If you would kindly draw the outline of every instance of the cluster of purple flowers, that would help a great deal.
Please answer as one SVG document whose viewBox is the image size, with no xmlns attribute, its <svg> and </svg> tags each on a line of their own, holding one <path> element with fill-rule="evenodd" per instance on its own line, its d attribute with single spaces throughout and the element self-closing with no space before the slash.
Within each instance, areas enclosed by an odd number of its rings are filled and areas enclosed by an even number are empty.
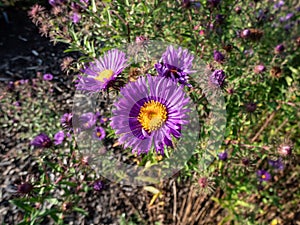
<svg viewBox="0 0 300 225">
<path fill-rule="evenodd" d="M 54 140 L 52 141 L 49 136 L 44 133 L 41 133 L 34 138 L 31 142 L 31 145 L 38 148 L 50 148 L 53 144 L 56 145 L 60 145 L 64 140 L 65 136 L 63 131 L 58 131 L 54 136 Z"/>
<path fill-rule="evenodd" d="M 173 46 L 168 46 L 166 50 L 162 55 L 160 62 L 153 65 L 157 73 L 154 77 L 150 75 L 138 78 L 135 82 L 130 82 L 121 89 L 120 93 L 122 97 L 114 104 L 115 108 L 110 125 L 119 137 L 118 142 L 122 144 L 126 147 L 130 147 L 139 154 L 148 152 L 153 145 L 157 152 L 163 154 L 163 150 L 165 146 L 173 146 L 171 137 L 180 138 L 182 126 L 188 123 L 186 115 L 189 110 L 186 107 L 190 101 L 188 97 L 185 97 L 183 86 L 191 87 L 189 80 L 191 74 L 197 72 L 191 69 L 194 57 L 187 49 L 177 48 Z M 83 71 L 88 76 L 80 76 L 78 81 L 77 88 L 84 91 L 91 92 L 96 92 L 110 88 L 117 78 L 127 66 L 127 59 L 125 53 L 114 48 L 88 65 Z M 78 118 L 79 129 L 83 130 L 90 129 L 95 129 L 94 137 L 103 139 L 104 128 L 95 126 L 95 118 L 93 113 L 85 113 Z M 224 70 L 216 70 L 210 75 L 209 82 L 217 87 L 222 87 L 226 78 Z M 214 50 L 214 60 L 222 63 L 225 58 L 223 54 Z"/>
</svg>

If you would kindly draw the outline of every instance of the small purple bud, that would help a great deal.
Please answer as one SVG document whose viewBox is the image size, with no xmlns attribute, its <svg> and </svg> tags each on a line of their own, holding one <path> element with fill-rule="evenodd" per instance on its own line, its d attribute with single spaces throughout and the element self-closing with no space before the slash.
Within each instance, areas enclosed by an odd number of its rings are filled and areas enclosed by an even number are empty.
<svg viewBox="0 0 300 225">
<path fill-rule="evenodd" d="M 207 0 L 207 6 L 211 8 L 214 8 L 218 6 L 221 0 Z"/>
<path fill-rule="evenodd" d="M 48 73 L 49 74 L 44 74 L 43 77 L 44 80 L 49 81 L 53 79 L 53 75 Z"/>
<path fill-rule="evenodd" d="M 220 62 L 222 62 L 224 59 L 225 58 L 223 54 L 220 52 L 216 50 L 214 50 L 213 56 L 215 61 Z"/>
<path fill-rule="evenodd" d="M 12 91 L 13 90 L 15 86 L 13 81 L 10 81 L 7 86 L 8 91 Z"/>
<path fill-rule="evenodd" d="M 141 36 L 137 36 L 135 40 L 136 44 L 141 44 L 148 40 L 148 38 L 142 35 Z"/>
<path fill-rule="evenodd" d="M 284 165 L 281 158 L 280 158 L 276 160 L 268 160 L 269 165 L 271 166 L 276 170 L 282 170 L 284 169 Z"/>
<path fill-rule="evenodd" d="M 253 49 L 247 49 L 249 50 L 244 50 L 244 54 L 247 56 L 252 56 L 254 53 Z"/>
<path fill-rule="evenodd" d="M 254 72 L 257 74 L 263 73 L 266 69 L 264 65 L 261 64 L 256 66 L 255 65 Z"/>
<path fill-rule="evenodd" d="M 65 136 L 63 131 L 61 131 L 57 132 L 54 136 L 54 144 L 57 145 L 61 144 L 63 141 L 65 137 Z"/>
<path fill-rule="evenodd" d="M 224 22 L 224 16 L 220 14 L 217 14 L 216 17 L 216 22 L 220 24 Z"/>
<path fill-rule="evenodd" d="M 288 13 L 285 18 L 285 22 L 286 21 L 292 18 L 294 15 L 293 13 Z"/>
<path fill-rule="evenodd" d="M 73 12 L 72 19 L 73 23 L 77 24 L 80 20 L 81 19 L 81 15 L 79 13 L 75 12 Z"/>
<path fill-rule="evenodd" d="M 48 1 L 50 5 L 55 6 L 57 4 L 56 0 L 50 0 Z"/>
<path fill-rule="evenodd" d="M 209 79 L 211 83 L 219 87 L 222 87 L 224 83 L 226 76 L 224 71 L 222 70 L 216 70 L 210 75 Z"/>
<path fill-rule="evenodd" d="M 242 164 L 245 166 L 249 166 L 250 162 L 251 161 L 247 158 L 243 158 L 242 160 Z"/>
<path fill-rule="evenodd" d="M 278 9 L 282 7 L 284 5 L 284 1 L 282 0 L 281 0 L 274 5 L 274 9 Z"/>
<path fill-rule="evenodd" d="M 242 8 L 239 6 L 238 5 L 235 9 L 235 11 L 238 15 L 239 14 L 242 12 Z"/>
<path fill-rule="evenodd" d="M 285 48 L 283 44 L 280 44 L 275 47 L 275 51 L 276 53 L 280 53 L 284 51 Z"/>
<path fill-rule="evenodd" d="M 12 104 L 18 107 L 22 105 L 19 103 L 21 102 L 17 101 Z"/>
<path fill-rule="evenodd" d="M 223 161 L 227 160 L 228 156 L 227 152 L 225 151 L 218 154 L 219 159 Z"/>
<path fill-rule="evenodd" d="M 251 35 L 251 31 L 248 29 L 246 29 L 242 31 L 240 35 L 242 38 L 246 38 L 250 36 Z"/>
<path fill-rule="evenodd" d="M 18 186 L 18 192 L 23 194 L 27 194 L 31 192 L 33 189 L 33 185 L 31 183 L 27 182 L 24 183 Z"/>
<path fill-rule="evenodd" d="M 93 185 L 93 189 L 96 191 L 100 191 L 104 189 L 104 183 L 100 180 L 96 180 L 98 181 L 95 181 Z"/>
</svg>

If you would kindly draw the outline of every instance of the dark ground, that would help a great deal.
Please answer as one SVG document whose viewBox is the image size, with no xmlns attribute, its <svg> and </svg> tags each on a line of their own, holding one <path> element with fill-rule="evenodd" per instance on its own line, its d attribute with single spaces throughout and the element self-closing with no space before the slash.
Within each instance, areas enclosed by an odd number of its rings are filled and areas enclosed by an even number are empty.
<svg viewBox="0 0 300 225">
<path fill-rule="evenodd" d="M 63 58 L 67 56 L 67 55 L 63 53 L 64 45 L 59 43 L 55 46 L 45 37 L 41 37 L 38 32 L 38 28 L 31 22 L 27 15 L 26 11 L 19 9 L 5 9 L 8 16 L 9 23 L 6 22 L 2 13 L 0 20 L 0 81 L 17 80 L 31 78 L 36 76 L 36 72 L 47 73 L 51 73 L 57 76 L 61 75 L 60 66 L 59 66 Z"/>
<path fill-rule="evenodd" d="M 205 195 L 198 197 L 192 195 L 190 184 L 175 183 L 172 179 L 161 185 L 164 195 L 161 200 L 165 204 L 162 206 L 155 204 L 151 207 L 147 206 L 152 196 L 139 189 L 125 188 L 118 185 L 112 185 L 100 194 L 86 193 L 79 207 L 83 208 L 90 213 L 86 218 L 73 212 L 68 219 L 68 224 L 118 224 L 118 219 L 123 212 L 128 215 L 139 214 L 150 224 L 154 224 L 154 221 L 165 221 L 165 224 L 176 224 L 166 221 L 171 221 L 177 213 L 177 224 L 216 224 L 225 217 L 226 213 Z M 63 53 L 64 46 L 60 44 L 53 46 L 48 39 L 39 35 L 38 30 L 35 26 L 28 18 L 25 11 L 19 10 L 10 10 L 7 10 L 9 21 L 8 25 L 5 21 L 3 16 L 0 17 L 0 74 L 1 88 L 5 87 L 7 81 L 31 78 L 36 76 L 36 72 L 47 73 L 53 73 L 57 82 L 61 82 L 63 75 L 59 66 L 62 60 L 67 55 Z M 0 193 L 0 220 L 1 224 L 18 224 L 23 213 L 15 207 L 11 205 L 8 201 L 14 197 L 8 190 L 8 186 L 13 183 L 20 182 L 20 177 L 27 173 L 35 173 L 36 163 L 31 155 L 26 152 L 28 141 L 23 143 L 7 145 L 8 143 L 16 141 L 13 136 L 8 135 L 5 137 L 0 137 L 3 141 L 0 158 L 0 171 L 1 175 L 0 182 L 1 186 Z M 281 174 L 281 179 L 288 180 L 283 185 L 283 190 L 281 198 L 286 207 L 284 211 L 280 211 L 275 207 L 267 208 L 263 209 L 269 214 L 262 216 L 257 216 L 257 221 L 269 221 L 265 224 L 269 224 L 272 218 L 281 218 L 284 222 L 279 224 L 299 224 L 300 216 L 300 208 L 291 203 L 296 201 L 291 193 L 297 191 L 299 174 L 295 171 L 286 171 L 285 174 Z M 225 194 L 218 188 L 213 196 L 221 198 Z M 257 196 L 252 196 L 255 200 L 258 205 L 262 200 Z M 174 213 L 174 202 L 176 202 L 176 213 Z M 50 224 L 46 220 L 44 224 Z"/>
</svg>

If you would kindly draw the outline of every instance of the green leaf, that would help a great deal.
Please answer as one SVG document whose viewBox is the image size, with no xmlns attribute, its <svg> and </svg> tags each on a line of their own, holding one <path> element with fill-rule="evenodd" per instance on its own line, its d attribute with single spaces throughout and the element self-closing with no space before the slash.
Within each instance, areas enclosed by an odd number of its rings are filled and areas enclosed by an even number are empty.
<svg viewBox="0 0 300 225">
<path fill-rule="evenodd" d="M 72 209 L 74 209 L 72 210 L 80 213 L 86 216 L 88 216 L 88 212 L 85 210 L 81 208 L 77 207 L 73 207 Z"/>
<path fill-rule="evenodd" d="M 161 191 L 156 188 L 152 186 L 145 186 L 143 189 L 147 191 L 152 193 L 153 194 L 159 194 Z"/>
<path fill-rule="evenodd" d="M 285 78 L 288 85 L 288 86 L 292 86 L 291 85 L 293 81 L 293 79 L 291 77 L 287 76 Z"/>
<path fill-rule="evenodd" d="M 27 202 L 24 201 L 24 199 L 14 199 L 9 201 L 11 202 L 11 203 L 22 209 L 26 212 L 31 212 L 35 210 L 34 208 L 30 206 Z"/>
</svg>

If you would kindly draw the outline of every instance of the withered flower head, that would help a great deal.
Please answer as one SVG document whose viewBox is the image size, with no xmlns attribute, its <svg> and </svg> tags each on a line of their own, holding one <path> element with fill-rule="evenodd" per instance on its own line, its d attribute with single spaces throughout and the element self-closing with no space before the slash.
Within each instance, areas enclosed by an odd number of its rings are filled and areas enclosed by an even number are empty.
<svg viewBox="0 0 300 225">
<path fill-rule="evenodd" d="M 35 5 L 31 7 L 32 8 L 28 11 L 28 15 L 31 19 L 35 19 L 46 9 L 40 5 L 36 4 Z"/>
<path fill-rule="evenodd" d="M 65 57 L 60 65 L 60 66 L 62 70 L 62 71 L 66 71 L 70 65 L 74 60 L 72 57 Z"/>
<path fill-rule="evenodd" d="M 273 66 L 271 70 L 270 71 L 270 75 L 275 78 L 280 78 L 282 74 L 282 72 L 281 68 L 277 66 Z"/>
</svg>

